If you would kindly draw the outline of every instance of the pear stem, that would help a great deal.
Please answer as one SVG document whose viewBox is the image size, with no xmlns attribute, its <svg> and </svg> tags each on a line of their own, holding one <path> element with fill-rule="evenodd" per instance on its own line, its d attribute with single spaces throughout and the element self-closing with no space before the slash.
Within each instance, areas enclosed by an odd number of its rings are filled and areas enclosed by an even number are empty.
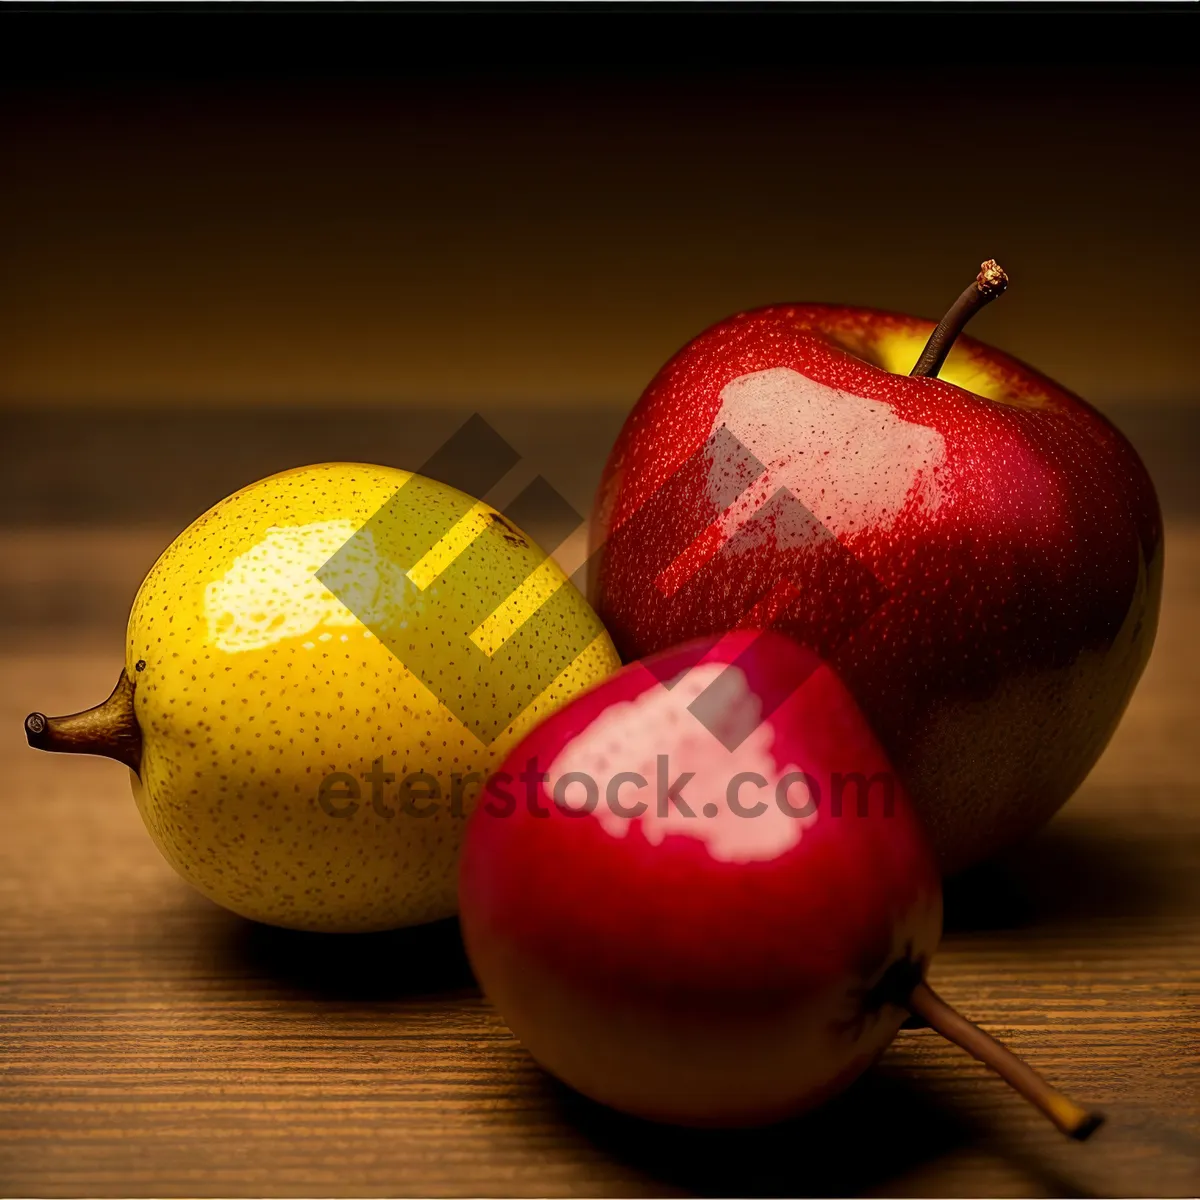
<svg viewBox="0 0 1200 1200">
<path fill-rule="evenodd" d="M 939 1033 L 993 1070 L 1040 1111 L 1063 1133 L 1076 1140 L 1085 1141 L 1104 1121 L 1103 1114 L 1085 1109 L 1055 1089 L 1035 1071 L 1004 1046 L 956 1011 L 923 981 L 914 987 L 906 1002 L 910 1011 Z"/>
<path fill-rule="evenodd" d="M 994 259 L 983 262 L 977 277 L 962 293 L 934 330 L 910 375 L 936 378 L 957 337 L 975 314 L 1004 292 L 1008 284 L 1008 276 Z"/>
<path fill-rule="evenodd" d="M 134 704 L 135 686 L 123 669 L 114 690 L 102 704 L 76 714 L 60 717 L 48 717 L 38 711 L 28 715 L 24 723 L 27 740 L 31 747 L 54 752 L 86 754 L 108 757 L 124 764 L 136 773 L 140 771 L 142 752 L 142 734 L 135 715 Z"/>
</svg>

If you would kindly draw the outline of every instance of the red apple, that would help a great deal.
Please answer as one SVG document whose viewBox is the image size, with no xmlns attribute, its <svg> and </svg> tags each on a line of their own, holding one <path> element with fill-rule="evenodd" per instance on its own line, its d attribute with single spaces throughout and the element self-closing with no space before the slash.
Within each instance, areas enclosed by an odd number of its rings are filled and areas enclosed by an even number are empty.
<svg viewBox="0 0 1200 1200">
<path fill-rule="evenodd" d="M 701 333 L 662 368 L 629 416 L 604 471 L 594 512 L 591 591 L 594 605 L 626 660 L 738 625 L 770 625 L 817 649 L 845 680 L 896 767 L 932 836 L 943 870 L 958 870 L 1012 843 L 1045 822 L 1081 783 L 1112 735 L 1151 651 L 1162 588 L 1163 532 L 1155 490 L 1135 450 L 1098 411 L 1030 367 L 971 338 L 959 340 L 938 379 L 939 360 L 972 309 L 987 300 L 984 272 L 943 323 L 921 374 L 908 375 L 933 325 L 926 320 L 872 310 L 815 304 L 784 304 L 738 314 Z"/>
<path fill-rule="evenodd" d="M 932 850 L 882 751 L 844 685 L 810 651 L 775 633 L 738 633 L 691 643 L 621 670 L 535 727 L 490 780 L 468 826 L 460 872 L 460 909 L 465 945 L 480 983 L 526 1048 L 552 1073 L 590 1097 L 635 1115 L 685 1124 L 740 1125 L 772 1120 L 810 1107 L 849 1084 L 884 1050 L 911 1011 L 948 1032 L 1015 1083 L 1069 1133 L 1085 1137 L 1098 1120 L 1052 1091 L 993 1041 L 947 1009 L 921 978 L 941 934 L 941 889 Z"/>
</svg>

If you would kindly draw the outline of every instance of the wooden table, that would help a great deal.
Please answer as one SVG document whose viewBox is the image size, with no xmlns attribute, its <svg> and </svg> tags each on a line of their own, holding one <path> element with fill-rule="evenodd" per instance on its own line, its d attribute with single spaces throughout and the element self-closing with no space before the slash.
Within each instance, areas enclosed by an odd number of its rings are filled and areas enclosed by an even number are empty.
<svg viewBox="0 0 1200 1200">
<path fill-rule="evenodd" d="M 170 529 L 0 533 L 0 558 L 30 609 L 0 634 L 0 743 L 5 813 L 0 853 L 0 1193 L 33 1196 L 830 1194 L 995 1195 L 1193 1195 L 1200 1191 L 1200 649 L 1200 524 L 1176 518 L 1169 528 L 1166 600 L 1156 654 L 1114 743 L 1078 796 L 1026 851 L 951 887 L 946 941 L 932 973 L 935 986 L 1069 1092 L 1106 1109 L 1111 1122 L 1085 1146 L 1064 1141 L 983 1068 L 927 1031 L 903 1032 L 876 1071 L 819 1114 L 772 1130 L 723 1135 L 655 1129 L 605 1112 L 558 1087 L 535 1067 L 474 988 L 453 924 L 388 935 L 324 938 L 256 927 L 225 913 L 189 890 L 157 855 L 136 814 L 123 770 L 111 762 L 40 755 L 25 748 L 20 719 L 31 708 L 71 712 L 107 694 L 121 663 L 121 610 Z"/>
</svg>

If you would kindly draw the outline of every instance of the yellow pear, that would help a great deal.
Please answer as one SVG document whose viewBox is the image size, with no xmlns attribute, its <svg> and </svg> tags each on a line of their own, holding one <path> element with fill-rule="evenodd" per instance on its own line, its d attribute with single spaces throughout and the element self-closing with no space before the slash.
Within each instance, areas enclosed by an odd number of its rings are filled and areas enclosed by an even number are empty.
<svg viewBox="0 0 1200 1200">
<path fill-rule="evenodd" d="M 454 913 L 460 834 L 486 776 L 526 731 L 569 698 L 619 667 L 618 657 L 598 618 L 555 562 L 505 516 L 458 490 L 411 473 L 374 465 L 332 463 L 289 470 L 250 485 L 216 505 L 181 534 L 152 567 L 136 597 L 128 624 L 125 669 L 109 701 L 74 717 L 27 717 L 26 736 L 38 748 L 108 755 L 129 765 L 138 808 L 157 846 L 182 876 L 215 902 L 257 921 L 307 930 L 368 931 L 431 921 Z"/>
</svg>

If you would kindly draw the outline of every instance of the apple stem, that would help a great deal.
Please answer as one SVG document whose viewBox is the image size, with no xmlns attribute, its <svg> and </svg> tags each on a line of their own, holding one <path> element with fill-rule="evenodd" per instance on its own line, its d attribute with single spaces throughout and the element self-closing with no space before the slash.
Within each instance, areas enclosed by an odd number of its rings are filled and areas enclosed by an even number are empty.
<svg viewBox="0 0 1200 1200">
<path fill-rule="evenodd" d="M 1040 1075 L 1004 1046 L 956 1011 L 923 981 L 915 985 L 905 1004 L 910 1011 L 930 1027 L 992 1069 L 1044 1114 L 1061 1132 L 1076 1140 L 1085 1141 L 1104 1121 L 1103 1114 L 1085 1109 L 1052 1087 Z"/>
<path fill-rule="evenodd" d="M 30 713 L 23 723 L 30 747 L 54 752 L 86 754 L 108 757 L 124 764 L 136 773 L 140 771 L 142 751 L 142 736 L 134 711 L 134 684 L 123 669 L 114 690 L 104 702 L 90 709 L 69 716 L 47 717 L 39 712 Z"/>
<path fill-rule="evenodd" d="M 914 368 L 910 376 L 937 377 L 956 339 L 975 314 L 1004 292 L 1008 284 L 1008 276 L 995 260 L 990 259 L 982 263 L 977 277 L 962 293 L 934 330 Z"/>
</svg>

